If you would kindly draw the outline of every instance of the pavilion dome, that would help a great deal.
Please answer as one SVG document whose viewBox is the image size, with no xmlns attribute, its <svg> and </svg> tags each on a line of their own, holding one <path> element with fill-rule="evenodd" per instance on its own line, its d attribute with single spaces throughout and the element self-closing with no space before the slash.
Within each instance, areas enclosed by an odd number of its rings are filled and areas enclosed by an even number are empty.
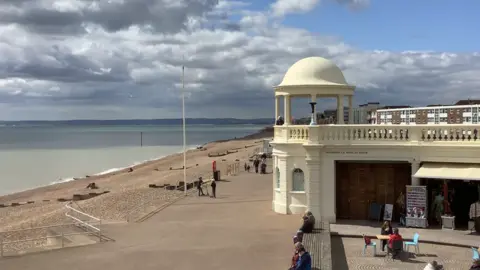
<svg viewBox="0 0 480 270">
<path fill-rule="evenodd" d="M 298 61 L 289 68 L 284 77 L 281 83 L 278 87 L 299 86 L 346 86 L 348 85 L 340 68 L 331 61 L 321 57 L 308 57 Z"/>
</svg>

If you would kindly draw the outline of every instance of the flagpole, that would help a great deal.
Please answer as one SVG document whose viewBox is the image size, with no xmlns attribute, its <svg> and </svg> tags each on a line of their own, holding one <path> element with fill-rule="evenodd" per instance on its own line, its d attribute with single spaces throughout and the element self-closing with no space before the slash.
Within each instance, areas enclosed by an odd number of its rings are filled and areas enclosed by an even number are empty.
<svg viewBox="0 0 480 270">
<path fill-rule="evenodd" d="M 183 160 L 184 166 L 183 164 L 184 191 L 185 197 L 187 194 L 187 179 L 186 152 L 186 129 L 185 108 L 185 78 L 184 80 L 185 72 L 185 67 L 183 64 L 182 69 L 182 107 L 183 137 Z"/>
</svg>

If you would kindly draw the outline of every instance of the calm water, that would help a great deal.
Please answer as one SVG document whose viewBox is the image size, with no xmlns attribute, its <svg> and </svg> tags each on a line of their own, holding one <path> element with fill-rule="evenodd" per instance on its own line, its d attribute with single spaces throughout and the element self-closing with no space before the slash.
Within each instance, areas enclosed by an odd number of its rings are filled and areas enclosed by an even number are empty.
<svg viewBox="0 0 480 270">
<path fill-rule="evenodd" d="M 138 126 L 76 126 L 0 127 L 0 194 L 7 194 L 13 192 L 50 184 L 56 182 L 69 180 L 74 177 L 81 177 L 125 167 L 146 161 L 182 151 L 183 146 L 181 126 Z M 230 126 L 226 125 L 192 125 L 187 127 L 187 147 L 191 148 L 211 141 L 244 136 L 260 130 L 263 126 L 251 125 Z"/>
</svg>

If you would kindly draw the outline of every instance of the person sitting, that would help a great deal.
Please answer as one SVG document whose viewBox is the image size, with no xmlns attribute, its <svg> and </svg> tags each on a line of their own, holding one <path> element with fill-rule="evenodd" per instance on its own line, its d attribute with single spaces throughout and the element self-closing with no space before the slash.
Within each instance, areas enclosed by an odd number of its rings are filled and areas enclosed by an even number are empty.
<svg viewBox="0 0 480 270">
<path fill-rule="evenodd" d="M 293 240 L 294 244 L 299 243 L 297 242 L 302 243 L 303 241 L 303 232 L 299 230 L 293 238 Z"/>
<path fill-rule="evenodd" d="M 399 234 L 399 230 L 398 228 L 394 228 L 393 231 L 393 235 L 392 233 L 389 237 L 388 244 L 388 252 L 393 254 L 392 255 L 395 257 L 397 255 L 398 251 L 399 250 L 395 250 L 394 243 L 396 241 L 403 241 L 403 239 L 401 235 Z"/>
<path fill-rule="evenodd" d="M 302 218 L 303 219 L 303 223 L 301 228 L 299 229 L 304 233 L 312 233 L 313 230 L 315 225 L 315 219 L 313 215 L 309 210 Z"/>
<path fill-rule="evenodd" d="M 475 259 L 473 262 L 472 267 L 471 265 L 470 270 L 480 270 L 480 259 Z"/>
<path fill-rule="evenodd" d="M 294 253 L 292 257 L 291 265 L 289 269 L 290 270 L 294 270 L 300 257 L 299 252 L 300 247 L 303 247 L 303 244 L 299 242 L 298 242 L 294 244 Z"/>
<path fill-rule="evenodd" d="M 393 231 L 391 226 L 390 221 L 385 221 L 382 226 L 381 229 L 381 235 L 390 235 Z M 387 244 L 387 240 L 381 240 L 381 250 L 384 251 Z"/>
<path fill-rule="evenodd" d="M 312 262 L 310 254 L 306 251 L 304 245 L 299 243 L 298 254 L 299 254 L 299 258 L 296 265 L 294 269 L 297 270 L 309 270 L 313 269 L 311 267 Z"/>
<path fill-rule="evenodd" d="M 276 125 L 283 125 L 284 123 L 283 117 L 279 116 L 276 121 Z"/>
</svg>

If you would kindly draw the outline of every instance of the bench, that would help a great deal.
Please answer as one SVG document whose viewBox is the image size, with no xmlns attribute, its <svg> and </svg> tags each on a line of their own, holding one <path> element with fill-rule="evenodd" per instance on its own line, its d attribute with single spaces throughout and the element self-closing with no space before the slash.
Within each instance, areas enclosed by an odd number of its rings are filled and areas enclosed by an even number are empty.
<svg viewBox="0 0 480 270">
<path fill-rule="evenodd" d="M 312 260 L 312 270 L 319 270 L 321 269 L 322 261 L 322 249 L 323 247 L 322 242 L 324 237 L 324 233 L 322 233 L 322 231 L 318 229 L 314 229 L 312 233 L 305 233 L 303 236 L 303 240 L 302 242 L 306 250 L 310 253 Z"/>
</svg>

